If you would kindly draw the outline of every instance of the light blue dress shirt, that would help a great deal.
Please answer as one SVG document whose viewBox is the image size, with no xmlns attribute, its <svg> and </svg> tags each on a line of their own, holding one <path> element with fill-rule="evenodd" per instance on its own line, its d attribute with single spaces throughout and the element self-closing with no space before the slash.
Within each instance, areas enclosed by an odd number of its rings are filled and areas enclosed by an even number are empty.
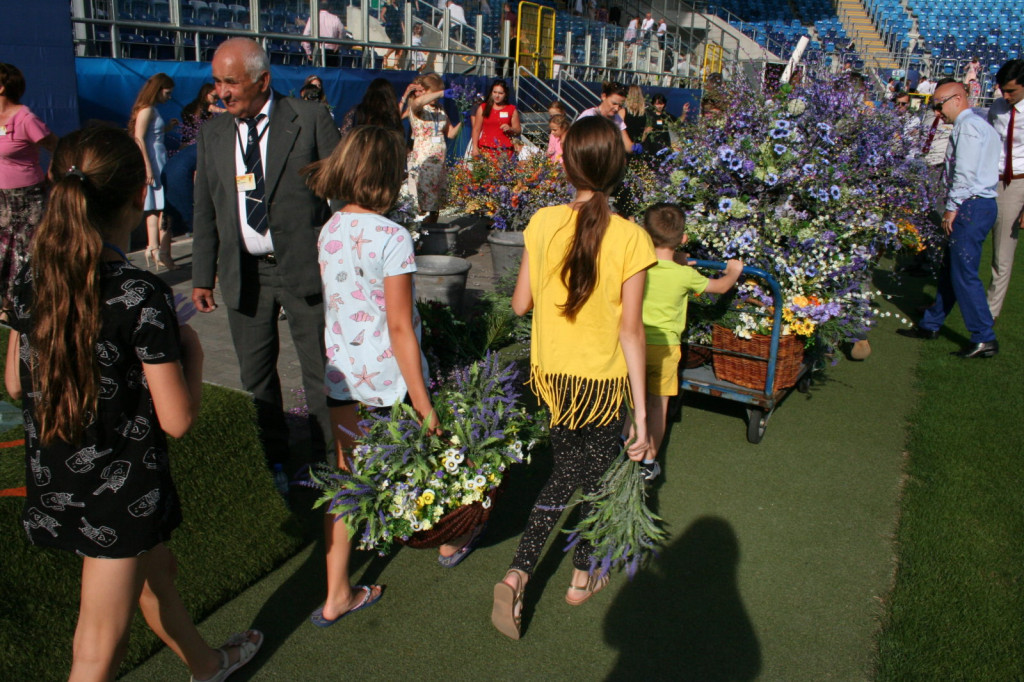
<svg viewBox="0 0 1024 682">
<path fill-rule="evenodd" d="M 985 120 L 967 108 L 959 114 L 955 121 L 945 156 L 946 172 L 949 188 L 945 207 L 947 211 L 957 211 L 962 202 L 972 197 L 995 198 L 999 174 L 998 162 L 1002 145 L 997 133 Z"/>
</svg>

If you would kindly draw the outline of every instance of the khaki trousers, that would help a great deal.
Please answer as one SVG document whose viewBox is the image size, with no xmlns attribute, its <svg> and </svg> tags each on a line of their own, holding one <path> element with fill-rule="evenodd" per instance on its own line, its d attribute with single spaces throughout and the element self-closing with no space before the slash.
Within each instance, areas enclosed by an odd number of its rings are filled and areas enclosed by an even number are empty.
<svg viewBox="0 0 1024 682">
<path fill-rule="evenodd" d="M 987 293 L 987 300 L 993 318 L 999 315 L 1008 289 L 1018 238 L 1020 216 L 1024 205 L 1024 179 L 1017 179 L 1006 186 L 1000 181 L 997 186 L 997 197 L 998 217 L 992 232 L 993 238 L 992 277 Z"/>
</svg>

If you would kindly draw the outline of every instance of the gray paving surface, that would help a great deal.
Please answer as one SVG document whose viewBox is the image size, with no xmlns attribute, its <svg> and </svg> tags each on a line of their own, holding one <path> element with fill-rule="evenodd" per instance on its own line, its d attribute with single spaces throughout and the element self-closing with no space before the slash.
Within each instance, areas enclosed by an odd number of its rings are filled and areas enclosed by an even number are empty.
<svg viewBox="0 0 1024 682">
<path fill-rule="evenodd" d="M 220 305 L 214 312 L 194 315 L 191 323 L 199 335 L 205 351 L 204 381 L 226 387 L 241 389 L 237 360 L 228 327 L 226 308 Z M 463 229 L 452 253 L 468 258 L 472 265 L 468 276 L 464 307 L 493 284 L 493 270 L 485 229 L 481 224 Z M 300 367 L 286 322 L 281 322 L 281 352 L 278 364 L 285 409 L 289 410 L 301 403 L 301 395 L 294 392 L 302 386 Z M 173 271 L 162 269 L 155 272 L 170 285 L 175 292 L 191 296 L 192 285 L 191 274 L 192 241 L 190 237 L 178 237 L 172 245 L 172 257 L 179 268 Z M 129 254 L 130 262 L 141 268 L 147 268 L 143 251 L 137 251 Z M 218 304 L 223 302 L 218 289 L 214 291 Z"/>
</svg>

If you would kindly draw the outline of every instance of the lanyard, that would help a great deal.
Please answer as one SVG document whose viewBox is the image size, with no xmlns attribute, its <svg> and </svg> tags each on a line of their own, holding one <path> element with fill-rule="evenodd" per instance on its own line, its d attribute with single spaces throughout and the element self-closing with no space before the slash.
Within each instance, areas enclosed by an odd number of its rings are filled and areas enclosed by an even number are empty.
<svg viewBox="0 0 1024 682">
<path fill-rule="evenodd" d="M 103 247 L 109 249 L 116 253 L 128 263 L 128 259 L 125 253 L 117 246 L 113 244 L 103 240 Z"/>
<path fill-rule="evenodd" d="M 243 144 L 240 132 L 240 126 L 236 123 L 236 135 L 240 150 L 244 161 L 246 152 L 246 145 Z M 257 132 L 256 144 L 261 143 L 262 138 L 269 128 L 269 118 L 266 124 L 261 131 Z M 240 120 L 248 126 L 244 119 L 238 119 Z"/>
</svg>

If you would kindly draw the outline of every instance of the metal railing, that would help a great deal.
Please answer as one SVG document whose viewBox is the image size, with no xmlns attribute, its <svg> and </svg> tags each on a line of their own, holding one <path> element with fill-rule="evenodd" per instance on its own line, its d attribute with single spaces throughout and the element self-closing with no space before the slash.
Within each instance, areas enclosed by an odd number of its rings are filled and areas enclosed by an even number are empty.
<svg viewBox="0 0 1024 682">
<path fill-rule="evenodd" d="M 472 26 L 451 21 L 448 9 L 441 10 L 425 0 L 410 0 L 404 7 L 404 41 L 395 45 L 385 36 L 378 5 L 367 0 L 339 0 L 332 9 L 340 9 L 349 34 L 342 39 L 320 36 L 319 6 L 316 0 L 248 0 L 244 4 L 226 5 L 189 0 L 72 0 L 73 41 L 78 56 L 207 61 L 221 41 L 234 36 L 256 37 L 267 50 L 274 63 L 335 65 L 368 68 L 380 67 L 383 55 L 395 49 L 411 54 L 413 26 L 423 26 L 423 42 L 414 49 L 427 55 L 437 71 L 494 75 L 509 58 L 508 23 L 503 23 L 498 36 L 485 35 L 482 15 L 475 15 Z M 703 65 L 692 63 L 708 44 L 721 44 L 728 63 L 765 56 L 745 54 L 734 35 L 730 35 L 710 17 L 690 12 L 682 26 L 676 22 L 662 44 L 653 33 L 646 42 L 626 44 L 621 40 L 621 29 L 606 24 L 586 23 L 590 28 L 582 35 L 565 34 L 564 47 L 555 62 L 573 78 L 594 79 L 613 78 L 624 82 L 678 84 L 693 78 Z M 302 35 L 302 20 L 309 21 L 310 35 Z M 313 46 L 308 56 L 301 46 L 303 42 Z M 451 30 L 439 30 L 438 23 Z"/>
</svg>

